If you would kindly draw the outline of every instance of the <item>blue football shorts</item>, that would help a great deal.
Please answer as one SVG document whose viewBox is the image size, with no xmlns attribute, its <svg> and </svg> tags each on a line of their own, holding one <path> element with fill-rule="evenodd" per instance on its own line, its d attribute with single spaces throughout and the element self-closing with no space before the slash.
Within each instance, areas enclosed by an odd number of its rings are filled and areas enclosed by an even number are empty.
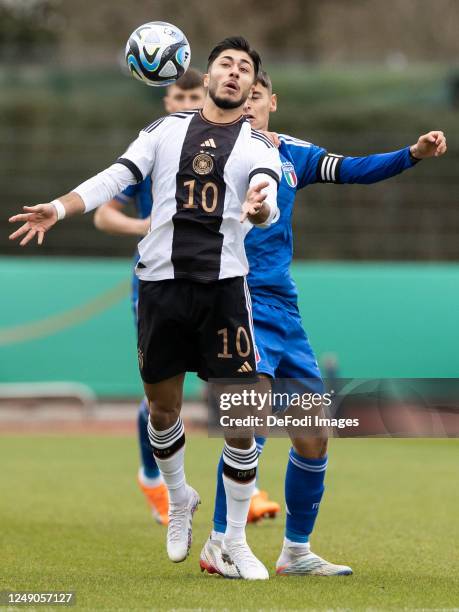
<svg viewBox="0 0 459 612">
<path fill-rule="evenodd" d="M 303 328 L 300 313 L 260 302 L 252 296 L 252 311 L 255 335 L 255 340 L 258 351 L 257 362 L 257 373 L 265 374 L 272 378 L 289 379 L 309 379 L 314 391 L 322 392 L 323 387 L 321 373 L 313 350 L 311 346 L 307 335 Z"/>
</svg>

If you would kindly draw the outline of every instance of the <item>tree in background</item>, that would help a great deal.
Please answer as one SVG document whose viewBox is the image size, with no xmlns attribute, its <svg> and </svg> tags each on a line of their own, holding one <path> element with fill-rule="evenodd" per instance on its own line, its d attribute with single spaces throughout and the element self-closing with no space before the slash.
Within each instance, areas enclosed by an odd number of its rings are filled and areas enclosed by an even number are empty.
<svg viewBox="0 0 459 612">
<path fill-rule="evenodd" d="M 451 0 L 369 0 L 282 0 L 187 0 L 136 0 L 133 8 L 132 3 L 113 0 L 0 0 L 0 58 L 24 61 L 51 58 L 58 47 L 60 64 L 67 65 L 115 64 L 124 47 L 124 42 L 135 28 L 142 23 L 156 20 L 169 21 L 183 29 L 191 43 L 194 63 L 203 66 L 209 49 L 219 40 L 230 34 L 238 33 L 247 37 L 269 62 L 317 62 L 346 64 L 350 62 L 422 62 L 437 61 L 450 62 L 459 55 L 459 38 L 457 34 L 459 19 L 459 0 Z"/>
<path fill-rule="evenodd" d="M 59 4 L 58 0 L 0 0 L 0 59 L 7 64 L 11 59 L 16 63 L 27 63 L 50 58 L 56 48 L 59 36 L 60 20 L 58 9 Z"/>
<path fill-rule="evenodd" d="M 203 64 L 209 50 L 218 40 L 235 33 L 245 35 L 269 62 L 308 61 L 332 63 L 367 62 L 390 62 L 392 58 L 406 58 L 407 62 L 451 61 L 459 56 L 459 38 L 457 34 L 459 19 L 459 0 L 451 0 L 308 0 L 187 0 L 136 0 L 133 10 L 132 3 L 111 0 L 61 0 L 55 8 L 65 24 L 61 32 L 60 48 L 64 60 L 71 62 L 101 61 L 110 63 L 122 49 L 125 41 L 133 29 L 142 23 L 156 20 L 169 21 L 183 29 L 191 43 L 194 63 Z"/>
</svg>

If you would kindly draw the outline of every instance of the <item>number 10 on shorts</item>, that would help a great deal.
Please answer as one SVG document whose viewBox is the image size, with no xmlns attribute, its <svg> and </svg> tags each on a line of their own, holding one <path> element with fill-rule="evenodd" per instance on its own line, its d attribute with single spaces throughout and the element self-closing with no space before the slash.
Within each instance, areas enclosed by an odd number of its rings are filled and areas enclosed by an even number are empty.
<svg viewBox="0 0 459 612">
<path fill-rule="evenodd" d="M 223 328 L 217 331 L 218 336 L 220 336 L 220 346 L 222 347 L 222 351 L 218 353 L 218 358 L 225 359 L 229 359 L 233 357 L 232 351 L 236 350 L 237 354 L 244 358 L 250 355 L 251 349 L 251 344 L 249 335 L 243 326 L 239 326 L 237 329 L 234 345 L 230 347 L 231 341 L 229 338 L 229 333 L 228 328 Z"/>
</svg>

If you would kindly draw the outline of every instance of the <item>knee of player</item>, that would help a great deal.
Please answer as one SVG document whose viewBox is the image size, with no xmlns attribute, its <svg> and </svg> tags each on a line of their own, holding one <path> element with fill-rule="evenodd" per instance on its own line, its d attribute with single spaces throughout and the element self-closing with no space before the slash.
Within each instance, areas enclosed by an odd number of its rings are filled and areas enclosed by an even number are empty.
<svg viewBox="0 0 459 612">
<path fill-rule="evenodd" d="M 149 407 L 150 419 L 155 427 L 155 423 L 168 424 L 174 424 L 177 420 L 180 414 L 180 405 L 176 402 L 164 399 L 156 400 L 149 401 Z"/>
<path fill-rule="evenodd" d="M 225 441 L 228 446 L 236 449 L 247 450 L 253 446 L 254 442 L 254 437 L 247 436 L 243 437 L 236 437 L 234 438 L 225 436 Z"/>
<path fill-rule="evenodd" d="M 309 437 L 293 439 L 292 444 L 296 453 L 306 459 L 321 459 L 326 456 L 328 448 L 328 437 L 324 435 L 320 437 Z"/>
</svg>

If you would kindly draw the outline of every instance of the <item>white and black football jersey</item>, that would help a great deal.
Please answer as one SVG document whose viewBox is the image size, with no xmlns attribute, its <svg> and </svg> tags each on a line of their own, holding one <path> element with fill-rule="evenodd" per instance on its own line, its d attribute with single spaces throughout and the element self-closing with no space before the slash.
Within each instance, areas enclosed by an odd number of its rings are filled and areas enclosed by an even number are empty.
<svg viewBox="0 0 459 612">
<path fill-rule="evenodd" d="M 204 118 L 200 111 L 187 111 L 173 114 L 157 120 L 142 130 L 137 138 L 117 162 L 129 168 L 139 182 L 151 174 L 153 204 L 150 233 L 139 243 L 140 259 L 136 267 L 139 279 L 152 281 L 179 278 L 207 282 L 248 274 L 248 265 L 244 248 L 245 230 L 240 222 L 241 206 L 250 183 L 255 184 L 269 177 L 278 183 L 281 175 L 281 165 L 277 148 L 262 134 L 254 130 L 243 117 L 229 124 L 213 123 Z M 271 206 L 278 207 L 273 197 L 267 200 Z"/>
</svg>

